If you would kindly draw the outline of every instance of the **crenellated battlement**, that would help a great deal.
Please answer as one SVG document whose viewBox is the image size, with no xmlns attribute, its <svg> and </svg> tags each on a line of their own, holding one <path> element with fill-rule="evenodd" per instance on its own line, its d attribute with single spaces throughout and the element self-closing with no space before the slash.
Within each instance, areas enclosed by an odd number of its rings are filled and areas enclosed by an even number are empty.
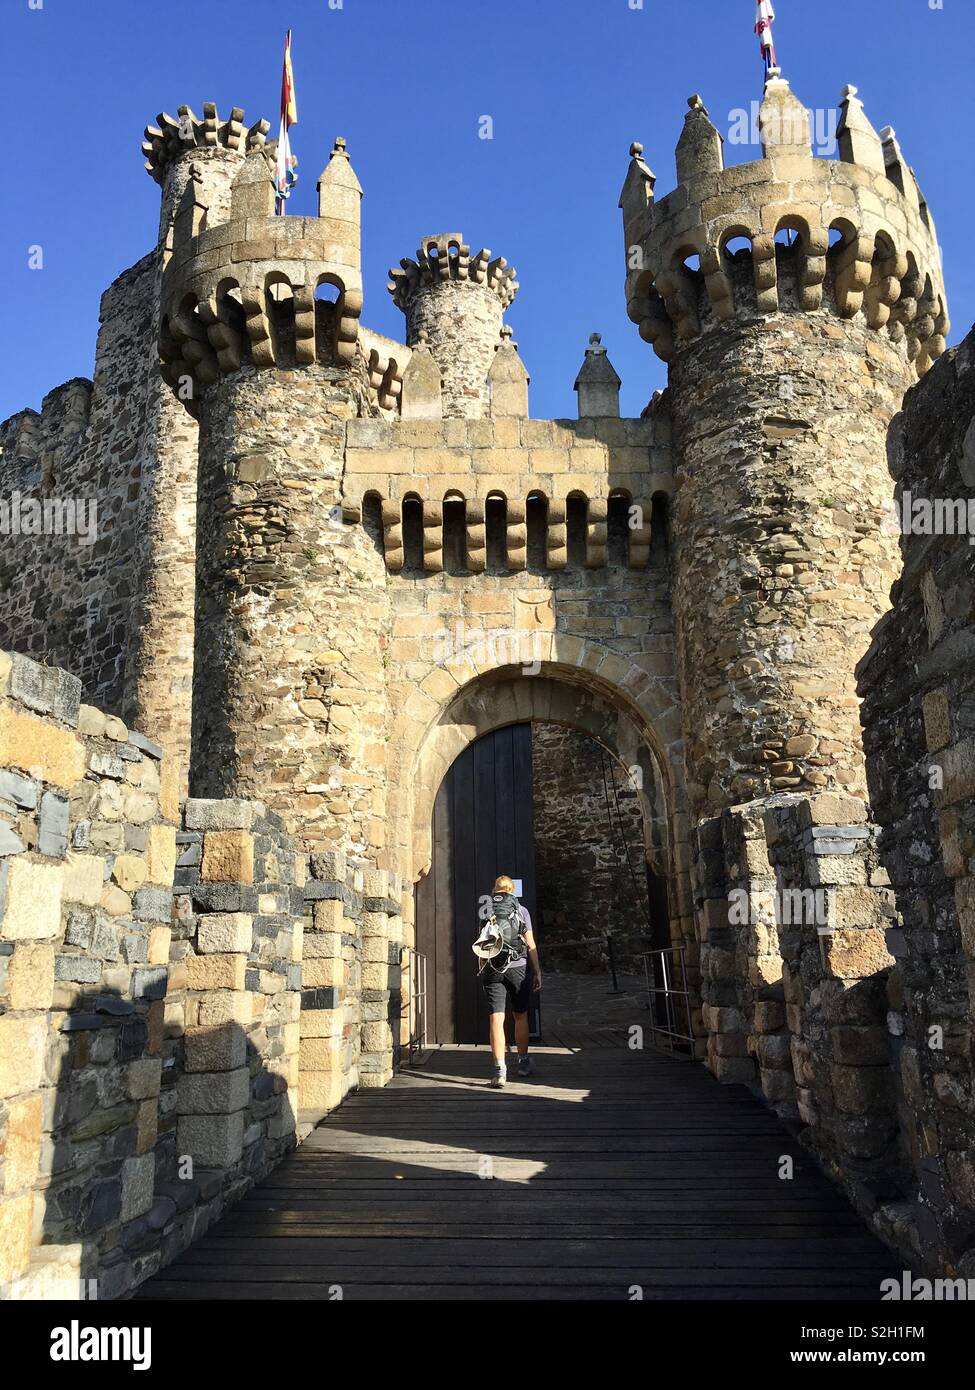
<svg viewBox="0 0 975 1390">
<path fill-rule="evenodd" d="M 655 177 L 642 158 L 642 146 L 634 145 L 620 202 L 625 226 L 628 314 L 660 357 L 669 363 L 682 345 L 732 317 L 825 310 L 850 320 L 863 313 L 869 326 L 904 347 L 919 376 L 944 351 L 948 320 L 939 249 L 930 212 L 891 130 L 875 133 L 852 86 L 845 90 L 840 107 L 838 161 L 815 158 L 811 149 L 808 115 L 781 77 L 769 80 L 758 118 L 763 158 L 725 169 L 721 138 L 699 96 L 691 97 L 677 151 L 678 187 L 658 201 L 654 196 Z M 749 245 L 731 252 L 728 244 L 739 240 Z"/>
<path fill-rule="evenodd" d="M 496 294 L 504 310 L 511 305 L 519 288 L 515 269 L 502 257 L 493 257 L 491 251 L 483 248 L 472 255 L 460 232 L 427 236 L 423 239 L 415 260 L 402 259 L 399 267 L 391 269 L 388 289 L 398 307 L 408 314 L 411 300 L 419 288 L 453 282 L 466 282 L 484 287 Z"/>
<path fill-rule="evenodd" d="M 231 185 L 229 216 L 211 221 L 201 172 L 193 168 L 176 213 L 170 255 L 164 276 L 160 346 L 164 375 L 192 411 L 200 390 L 247 363 L 258 368 L 310 365 L 325 362 L 350 363 L 355 356 L 362 302 L 359 206 L 363 192 L 349 161 L 344 139 L 338 138 L 319 181 L 319 217 L 275 217 L 271 146 L 255 145 L 243 159 Z M 323 286 L 334 290 L 334 303 L 323 295 Z"/>
<path fill-rule="evenodd" d="M 173 161 L 189 151 L 220 148 L 245 153 L 264 145 L 270 126 L 267 120 L 259 120 L 248 128 L 244 126 L 244 110 L 235 106 L 226 120 L 220 120 L 215 103 L 206 101 L 203 105 L 203 118 L 197 117 L 191 108 L 185 104 L 178 107 L 178 119 L 162 111 L 157 117 L 157 125 L 146 125 L 142 147 L 146 170 L 156 182 L 162 184 Z"/>
<path fill-rule="evenodd" d="M 70 464 L 88 427 L 90 417 L 93 385 L 88 378 L 73 378 L 44 395 L 40 412 L 26 409 L 0 423 L 0 483 L 7 489 L 14 487 L 38 489 L 51 483 L 56 475 L 63 480 L 63 469 Z"/>
<path fill-rule="evenodd" d="M 656 511 L 658 529 L 665 524 L 660 506 L 675 493 L 668 419 L 661 413 L 654 419 L 624 420 L 612 417 L 549 421 L 528 419 L 352 420 L 346 428 L 343 510 L 347 516 L 361 516 L 382 532 L 386 568 L 392 574 L 408 568 L 439 574 L 453 557 L 453 569 L 481 574 L 490 564 L 512 573 L 526 568 L 530 538 L 538 569 L 561 570 L 574 563 L 591 570 L 608 564 L 607 527 L 611 512 L 620 514 L 618 554 L 629 569 L 645 569 L 650 562 L 651 518 Z"/>
</svg>

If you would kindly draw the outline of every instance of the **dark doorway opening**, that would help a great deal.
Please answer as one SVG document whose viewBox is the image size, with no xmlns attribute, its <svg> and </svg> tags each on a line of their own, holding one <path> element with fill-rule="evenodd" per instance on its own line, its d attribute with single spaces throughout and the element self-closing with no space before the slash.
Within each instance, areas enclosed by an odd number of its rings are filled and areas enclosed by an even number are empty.
<svg viewBox="0 0 975 1390">
<path fill-rule="evenodd" d="M 641 801 L 620 764 L 588 734 L 546 721 L 510 725 L 477 739 L 455 760 L 439 788 L 433 812 L 431 868 L 416 886 L 416 947 L 426 957 L 428 1040 L 439 1043 L 485 1044 L 488 1036 L 487 1011 L 471 946 L 481 925 L 483 909 L 498 873 L 521 881 L 521 900 L 532 915 L 546 984 L 539 999 L 532 998 L 531 1029 L 533 1040 L 544 1034 L 542 1014 L 560 1031 L 572 1013 L 596 1019 L 614 1017 L 610 992 L 644 996 L 644 952 L 669 944 L 668 880 L 647 862 L 648 825 Z"/>
</svg>

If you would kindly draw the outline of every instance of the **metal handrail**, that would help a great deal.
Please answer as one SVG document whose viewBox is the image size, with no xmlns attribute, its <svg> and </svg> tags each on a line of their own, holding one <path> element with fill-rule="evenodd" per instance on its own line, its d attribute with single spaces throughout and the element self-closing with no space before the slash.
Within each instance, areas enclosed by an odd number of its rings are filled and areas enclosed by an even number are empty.
<svg viewBox="0 0 975 1390">
<path fill-rule="evenodd" d="M 659 1037 L 672 1049 L 688 1047 L 694 1052 L 696 1041 L 693 1031 L 691 993 L 687 985 L 686 946 L 671 946 L 642 953 L 651 1019 L 651 1029 L 655 1041 Z M 680 988 L 674 987 L 675 963 L 679 968 Z M 678 1008 L 683 1009 L 684 1032 L 678 1025 Z"/>
<path fill-rule="evenodd" d="M 419 1053 L 427 1048 L 427 957 L 409 945 L 403 945 L 408 984 L 408 1059 L 411 1066 Z"/>
</svg>

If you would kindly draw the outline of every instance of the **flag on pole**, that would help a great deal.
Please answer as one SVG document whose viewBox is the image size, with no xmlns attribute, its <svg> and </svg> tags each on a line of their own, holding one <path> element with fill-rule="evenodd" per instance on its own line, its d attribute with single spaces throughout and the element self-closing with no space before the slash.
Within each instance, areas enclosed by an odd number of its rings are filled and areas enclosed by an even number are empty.
<svg viewBox="0 0 975 1390">
<path fill-rule="evenodd" d="M 771 0 L 758 0 L 756 7 L 756 17 L 755 32 L 759 36 L 762 55 L 767 73 L 772 69 L 777 67 L 772 30 L 772 23 L 775 18 L 774 8 Z"/>
<path fill-rule="evenodd" d="M 284 216 L 285 202 L 297 180 L 297 158 L 292 154 L 288 132 L 291 126 L 297 123 L 297 111 L 291 55 L 291 33 L 289 29 L 286 39 L 282 79 L 280 124 L 273 180 L 276 192 L 276 213 Z"/>
</svg>

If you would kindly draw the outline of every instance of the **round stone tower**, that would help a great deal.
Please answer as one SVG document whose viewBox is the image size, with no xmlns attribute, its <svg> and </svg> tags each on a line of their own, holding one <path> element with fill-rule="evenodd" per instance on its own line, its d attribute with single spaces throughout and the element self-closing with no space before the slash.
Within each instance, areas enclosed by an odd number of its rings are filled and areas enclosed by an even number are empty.
<svg viewBox="0 0 975 1390">
<path fill-rule="evenodd" d="M 674 597 L 689 786 L 698 816 L 772 792 L 834 787 L 867 795 L 854 674 L 899 568 L 897 534 L 889 519 L 893 485 L 886 462 L 886 432 L 906 390 L 944 349 L 947 321 L 938 247 L 930 214 L 891 132 L 878 137 L 851 87 L 842 96 L 838 161 L 812 157 L 808 115 L 781 78 L 769 79 L 758 119 L 763 158 L 725 169 L 720 138 L 699 97 L 691 98 L 677 152 L 677 190 L 654 202 L 654 177 L 635 145 L 623 193 L 629 315 L 668 366 L 678 485 L 674 537 Z"/>
<path fill-rule="evenodd" d="M 201 119 L 186 105 L 178 106 L 176 119 L 163 111 L 157 117 L 157 124 L 146 126 L 142 148 L 146 169 L 161 188 L 160 241 L 166 241 L 193 170 L 201 189 L 211 225 L 226 221 L 230 211 L 231 185 L 247 153 L 264 145 L 269 126 L 267 120 L 260 120 L 249 128 L 243 126 L 243 108 L 233 108 L 227 120 L 220 120 L 215 103 L 205 102 Z"/>
<path fill-rule="evenodd" d="M 270 161 L 258 143 L 240 160 L 226 201 L 207 204 L 205 179 L 192 170 L 175 214 L 171 256 L 164 277 L 160 339 L 163 375 L 200 424 L 191 795 L 257 797 L 299 822 L 306 844 L 328 844 L 383 867 L 385 686 L 380 647 L 388 621 L 383 562 L 364 528 L 349 524 L 341 505 L 345 421 L 363 411 L 368 392 L 367 369 L 357 339 L 362 300 L 360 262 L 360 187 L 341 139 L 319 181 L 319 217 L 275 217 Z"/>
<path fill-rule="evenodd" d="M 488 398 L 487 376 L 499 344 L 504 312 L 519 290 L 514 269 L 502 258 L 492 258 L 491 251 L 483 249 L 472 256 L 460 233 L 426 236 L 414 260 L 405 259 L 390 272 L 389 291 L 406 316 L 408 346 L 425 339 L 442 373 L 443 416 L 479 418 L 487 414 Z"/>
</svg>

